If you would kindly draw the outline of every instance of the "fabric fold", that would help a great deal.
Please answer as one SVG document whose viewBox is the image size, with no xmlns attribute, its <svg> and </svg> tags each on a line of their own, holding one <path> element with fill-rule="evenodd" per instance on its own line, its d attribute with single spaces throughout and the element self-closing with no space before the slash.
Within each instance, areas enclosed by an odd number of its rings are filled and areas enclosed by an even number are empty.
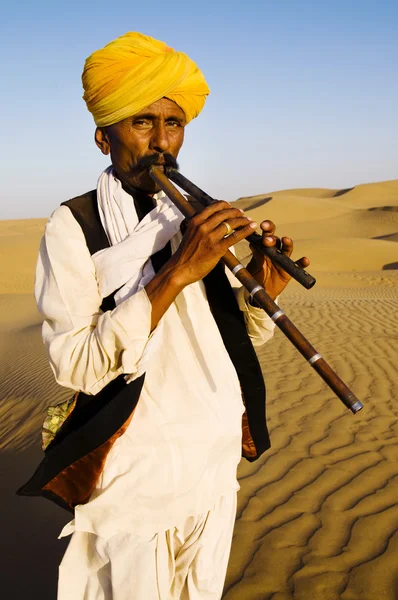
<svg viewBox="0 0 398 600">
<path fill-rule="evenodd" d="M 101 296 L 106 297 L 119 289 L 115 297 L 116 306 L 138 290 L 142 279 L 149 280 L 155 274 L 149 258 L 155 253 L 163 248 L 178 231 L 184 216 L 163 193 L 155 195 L 156 205 L 152 211 L 139 223 L 132 198 L 123 188 L 120 181 L 115 175 L 112 167 L 108 167 L 99 177 L 97 189 L 98 207 L 101 221 L 111 246 L 96 253 L 92 258 L 95 265 L 98 283 Z"/>
</svg>

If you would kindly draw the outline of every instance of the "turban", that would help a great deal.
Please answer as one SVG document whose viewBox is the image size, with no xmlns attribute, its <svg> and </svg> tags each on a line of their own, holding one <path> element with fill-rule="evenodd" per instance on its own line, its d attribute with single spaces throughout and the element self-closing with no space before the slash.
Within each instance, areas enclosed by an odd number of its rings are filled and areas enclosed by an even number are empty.
<svg viewBox="0 0 398 600">
<path fill-rule="evenodd" d="M 102 49 L 96 51 L 87 58 L 82 75 L 84 94 L 83 98 L 98 127 L 111 125 L 137 113 L 165 96 L 175 102 L 184 112 L 188 122 L 197 116 L 203 108 L 209 89 L 202 73 L 193 61 L 184 53 L 175 51 L 163 42 L 137 32 L 129 32 L 111 42 Z"/>
</svg>

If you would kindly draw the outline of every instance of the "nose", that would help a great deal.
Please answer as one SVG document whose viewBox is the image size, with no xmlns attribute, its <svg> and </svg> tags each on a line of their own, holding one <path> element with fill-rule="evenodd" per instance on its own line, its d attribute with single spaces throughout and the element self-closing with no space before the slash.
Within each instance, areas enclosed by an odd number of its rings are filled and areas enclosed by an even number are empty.
<svg viewBox="0 0 398 600">
<path fill-rule="evenodd" d="M 150 145 L 151 149 L 159 153 L 163 153 L 169 150 L 170 143 L 166 127 L 164 123 L 158 123 L 153 129 Z"/>
</svg>

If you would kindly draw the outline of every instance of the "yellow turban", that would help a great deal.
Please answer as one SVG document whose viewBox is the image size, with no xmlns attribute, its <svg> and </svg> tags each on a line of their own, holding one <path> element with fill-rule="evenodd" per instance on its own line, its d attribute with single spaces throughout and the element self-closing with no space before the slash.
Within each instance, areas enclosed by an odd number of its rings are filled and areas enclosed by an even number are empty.
<svg viewBox="0 0 398 600">
<path fill-rule="evenodd" d="M 197 116 L 203 108 L 209 89 L 202 73 L 193 61 L 184 53 L 175 51 L 163 42 L 137 32 L 129 32 L 113 41 L 87 58 L 82 75 L 85 102 L 94 119 L 97 126 L 108 126 L 137 113 L 164 96 L 175 102 L 184 112 L 188 122 Z"/>
</svg>

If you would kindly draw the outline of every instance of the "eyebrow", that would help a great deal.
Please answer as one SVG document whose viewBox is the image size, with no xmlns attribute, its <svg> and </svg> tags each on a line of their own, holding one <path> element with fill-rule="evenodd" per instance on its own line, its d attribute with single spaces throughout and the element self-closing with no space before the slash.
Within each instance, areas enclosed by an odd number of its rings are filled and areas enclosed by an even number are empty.
<svg viewBox="0 0 398 600">
<path fill-rule="evenodd" d="M 149 113 L 142 113 L 134 115 L 133 118 L 135 120 L 146 119 L 151 120 L 155 120 L 159 117 L 156 114 L 147 112 Z M 181 117 L 174 115 L 170 115 L 164 120 L 168 121 L 175 120 L 173 121 L 178 121 L 179 123 L 183 123 L 184 119 Z"/>
</svg>

